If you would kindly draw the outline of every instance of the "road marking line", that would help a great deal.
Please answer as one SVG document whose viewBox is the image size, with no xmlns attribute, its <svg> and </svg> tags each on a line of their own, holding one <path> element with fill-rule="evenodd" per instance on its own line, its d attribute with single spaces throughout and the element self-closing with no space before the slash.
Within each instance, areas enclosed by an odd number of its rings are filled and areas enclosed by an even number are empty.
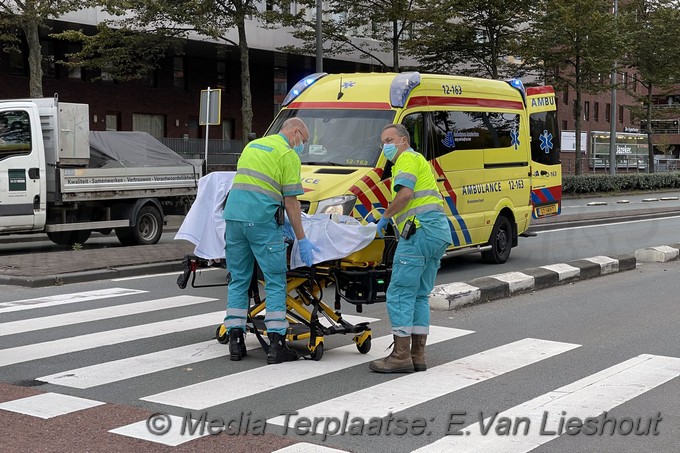
<svg viewBox="0 0 680 453">
<path fill-rule="evenodd" d="M 117 305 L 94 309 L 15 321 L 0 324 L 0 336 L 9 335 L 57 327 L 102 320 L 174 308 L 187 306 L 215 301 L 219 299 L 192 296 L 184 295 L 133 303 Z"/>
<path fill-rule="evenodd" d="M 0 367 L 96 348 L 184 331 L 201 328 L 212 325 L 217 325 L 216 321 L 224 318 L 224 310 L 215 312 L 129 327 L 119 329 L 104 331 L 73 337 L 5 349 L 0 350 Z"/>
<path fill-rule="evenodd" d="M 369 362 L 385 355 L 385 350 L 394 339 L 390 335 L 372 339 L 372 350 L 367 354 L 358 353 L 354 344 L 328 350 L 321 361 L 303 360 L 267 366 L 266 370 L 260 367 L 160 393 L 141 398 L 141 400 L 190 409 L 200 410 L 299 382 L 301 378 L 307 379 L 320 376 Z M 472 331 L 434 326 L 430 326 L 430 333 L 428 337 L 428 344 L 433 344 L 473 333 Z"/>
<path fill-rule="evenodd" d="M 271 453 L 346 453 L 346 450 L 340 450 L 316 444 L 301 442 L 274 451 Z"/>
<path fill-rule="evenodd" d="M 0 404 L 0 409 L 13 412 L 40 418 L 47 419 L 94 407 L 105 404 L 103 402 L 55 393 L 47 393 L 10 401 Z"/>
<path fill-rule="evenodd" d="M 172 415 L 168 415 L 157 422 L 162 424 L 157 426 L 161 427 L 163 423 L 172 423 L 169 431 L 163 434 L 155 434 L 150 431 L 148 423 L 152 423 L 149 419 L 133 423 L 125 426 L 110 430 L 108 431 L 111 433 L 162 444 L 170 446 L 176 446 L 195 439 L 209 435 L 207 431 L 200 435 L 197 429 L 193 435 L 188 431 L 182 432 L 184 425 L 185 418 Z"/>
<path fill-rule="evenodd" d="M 298 415 L 290 416 L 288 423 L 289 429 L 301 416 L 311 420 L 315 417 L 323 417 L 327 420 L 332 417 L 343 420 L 347 412 L 350 418 L 359 417 L 367 421 L 372 417 L 384 417 L 407 409 L 467 387 L 535 363 L 579 347 L 579 345 L 531 338 L 526 338 L 428 369 L 425 373 L 414 373 L 297 410 Z M 266 421 L 275 425 L 285 426 L 285 416 L 282 415 Z"/>
<path fill-rule="evenodd" d="M 0 312 L 4 313 L 32 309 L 50 307 L 60 305 L 84 302 L 87 301 L 107 298 L 127 296 L 137 294 L 146 293 L 149 291 L 121 288 L 110 288 L 76 293 L 63 294 L 43 297 L 39 298 L 29 299 L 0 303 Z"/>
<path fill-rule="evenodd" d="M 503 451 L 509 453 L 528 452 L 558 437 L 558 426 L 562 417 L 566 420 L 575 417 L 583 421 L 590 417 L 597 417 L 604 413 L 675 378 L 680 377 L 680 358 L 649 355 L 640 355 L 526 402 L 498 414 L 496 420 L 503 416 L 515 421 L 519 418 L 529 419 L 528 434 L 524 434 L 525 423 L 521 426 L 517 435 L 496 435 L 494 424 L 487 435 L 482 435 L 482 428 L 478 422 L 460 430 L 467 435 L 449 435 L 417 450 L 418 453 L 447 451 L 472 452 Z M 606 435 L 612 430 L 609 422 L 602 432 Z M 489 425 L 491 417 L 484 420 L 484 427 Z M 655 414 L 648 414 L 649 421 Z M 647 426 L 646 422 L 641 425 Z"/>
</svg>

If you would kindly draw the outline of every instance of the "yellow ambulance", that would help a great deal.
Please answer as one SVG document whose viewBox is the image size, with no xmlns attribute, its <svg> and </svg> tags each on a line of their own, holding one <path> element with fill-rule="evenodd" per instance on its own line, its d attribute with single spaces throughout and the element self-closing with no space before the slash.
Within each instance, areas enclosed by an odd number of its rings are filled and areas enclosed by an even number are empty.
<svg viewBox="0 0 680 453">
<path fill-rule="evenodd" d="M 555 95 L 554 90 L 548 86 L 525 88 L 520 80 L 504 81 L 465 77 L 408 72 L 398 73 L 313 74 L 297 83 L 288 94 L 268 133 L 276 133 L 287 118 L 298 117 L 309 127 L 310 137 L 301 158 L 304 195 L 299 197 L 304 211 L 310 213 L 331 213 L 351 215 L 365 222 L 374 222 L 390 201 L 391 163 L 381 154 L 380 135 L 383 127 L 390 123 L 402 123 L 410 133 L 412 147 L 428 159 L 436 176 L 449 220 L 454 243 L 448 253 L 480 251 L 485 262 L 504 263 L 521 235 L 525 234 L 532 219 L 560 214 L 561 207 L 561 171 Z"/>
</svg>

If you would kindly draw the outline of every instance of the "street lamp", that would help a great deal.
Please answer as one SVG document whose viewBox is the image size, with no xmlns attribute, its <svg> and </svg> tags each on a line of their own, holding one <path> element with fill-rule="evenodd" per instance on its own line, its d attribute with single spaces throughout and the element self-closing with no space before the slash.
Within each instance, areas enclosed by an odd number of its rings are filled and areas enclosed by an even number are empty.
<svg viewBox="0 0 680 453">
<path fill-rule="evenodd" d="M 609 156 L 610 164 L 609 173 L 613 175 L 616 173 L 616 153 L 617 149 L 616 142 L 617 98 L 616 92 L 617 74 L 616 69 L 617 65 L 615 60 L 611 76 L 611 81 L 612 87 L 611 91 L 610 128 L 610 149 Z M 614 16 L 617 17 L 618 13 L 618 0 L 614 0 Z"/>
<path fill-rule="evenodd" d="M 314 72 L 318 73 L 323 72 L 323 59 L 322 36 L 322 6 L 323 0 L 316 0 L 316 71 Z"/>
</svg>

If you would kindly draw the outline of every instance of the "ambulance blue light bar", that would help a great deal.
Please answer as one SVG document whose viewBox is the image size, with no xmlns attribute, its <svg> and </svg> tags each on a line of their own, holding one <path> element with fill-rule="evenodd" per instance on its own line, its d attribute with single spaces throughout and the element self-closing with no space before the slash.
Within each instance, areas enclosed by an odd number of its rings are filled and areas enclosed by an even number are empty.
<svg viewBox="0 0 680 453">
<path fill-rule="evenodd" d="M 390 89 L 390 102 L 392 107 L 399 108 L 404 107 L 409 96 L 412 90 L 420 84 L 421 78 L 419 72 L 405 72 L 397 75 L 392 82 Z"/>
<path fill-rule="evenodd" d="M 324 71 L 319 73 L 315 73 L 308 76 L 297 82 L 289 92 L 283 101 L 282 105 L 286 106 L 299 96 L 303 91 L 314 83 L 319 79 L 327 75 Z"/>
<path fill-rule="evenodd" d="M 522 81 L 519 79 L 510 79 L 505 81 L 511 86 L 519 91 L 522 96 L 525 105 L 526 107 L 526 91 Z"/>
</svg>

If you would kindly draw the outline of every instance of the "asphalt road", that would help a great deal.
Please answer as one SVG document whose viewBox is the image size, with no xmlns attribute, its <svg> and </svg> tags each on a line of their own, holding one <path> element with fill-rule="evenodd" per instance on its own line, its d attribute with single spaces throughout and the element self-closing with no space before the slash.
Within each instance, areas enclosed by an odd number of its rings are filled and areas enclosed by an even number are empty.
<svg viewBox="0 0 680 453">
<path fill-rule="evenodd" d="M 47 391 L 106 403 L 102 406 L 43 420 L 0 409 L 0 444 L 7 451 L 65 451 L 71 448 L 116 451 L 133 448 L 155 452 L 164 436 L 153 436 L 150 442 L 108 432 L 144 420 L 155 412 L 182 417 L 189 412 L 219 420 L 247 411 L 252 419 L 267 420 L 266 433 L 273 435 L 263 446 L 258 436 L 208 436 L 181 444 L 175 451 L 204 451 L 215 448 L 256 452 L 274 451 L 292 442 L 310 442 L 347 451 L 395 452 L 426 451 L 523 451 L 676 452 L 680 437 L 680 411 L 676 402 L 680 386 L 680 361 L 676 277 L 680 262 L 640 264 L 638 269 L 448 312 L 432 311 L 427 373 L 408 375 L 381 375 L 368 372 L 366 360 L 384 355 L 389 330 L 384 303 L 365 307 L 361 316 L 372 318 L 374 346 L 368 357 L 358 353 L 347 335 L 326 336 L 326 353 L 322 359 L 268 367 L 253 335 L 247 336 L 252 349 L 242 362 L 227 361 L 227 347 L 210 340 L 223 312 L 224 287 L 177 290 L 174 276 L 157 276 L 69 285 L 55 288 L 17 289 L 0 294 L 1 319 L 0 382 L 12 384 L 1 388 L 0 402 Z M 324 419 L 343 412 L 369 421 L 370 416 L 386 417 L 391 412 L 409 426 L 425 421 L 428 430 L 422 434 L 334 435 L 289 434 L 280 438 L 279 415 L 298 410 L 301 417 Z M 618 434 L 551 435 L 559 426 L 560 419 L 596 417 L 605 411 Z M 83 292 L 114 288 L 146 292 L 84 300 Z M 638 419 L 655 424 L 648 434 L 620 434 Z M 518 434 L 502 435 L 504 423 L 523 422 Z M 468 435 L 446 436 L 452 417 Z M 480 420 L 498 414 L 486 435 L 479 434 Z M 204 282 L 217 282 L 224 276 L 220 270 L 201 274 Z M 37 309 L 34 298 L 68 294 Z M 1 303 L 19 300 L 19 307 L 33 305 L 34 309 L 16 309 Z M 136 302 L 147 306 L 148 311 L 129 312 Z M 343 315 L 357 315 L 351 306 L 343 306 Z M 545 412 L 549 416 L 542 433 L 538 432 Z M 181 301 L 170 299 L 179 296 L 190 297 Z M 527 424 L 530 436 L 521 434 Z"/>
</svg>

